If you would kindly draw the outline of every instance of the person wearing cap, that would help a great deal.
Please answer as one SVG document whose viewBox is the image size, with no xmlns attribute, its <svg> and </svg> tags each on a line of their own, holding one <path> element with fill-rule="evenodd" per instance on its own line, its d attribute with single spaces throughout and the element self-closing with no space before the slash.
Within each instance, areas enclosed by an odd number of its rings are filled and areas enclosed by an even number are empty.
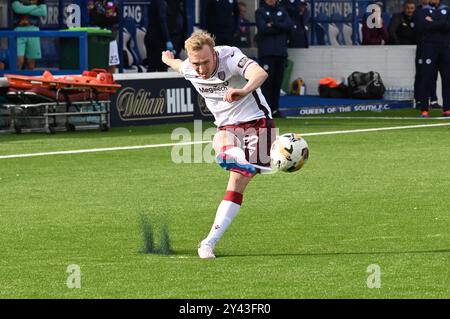
<svg viewBox="0 0 450 319">
<path fill-rule="evenodd" d="M 432 83 L 435 79 L 436 70 L 440 73 L 442 80 L 443 112 L 442 116 L 450 117 L 450 21 L 450 8 L 440 3 L 440 0 L 431 0 L 429 5 L 426 5 L 417 13 L 415 22 L 417 29 L 421 36 L 421 44 L 418 48 L 416 64 L 420 75 L 417 85 L 418 89 L 417 96 L 422 117 L 429 117 L 429 109 L 428 100 L 431 94 L 432 87 Z"/>
<path fill-rule="evenodd" d="M 308 26 L 310 15 L 307 6 L 306 0 L 280 0 L 280 6 L 283 6 L 286 10 L 293 23 L 293 26 L 290 33 L 289 38 L 289 48 L 309 48 L 308 33 Z"/>
<path fill-rule="evenodd" d="M 293 25 L 292 21 L 284 8 L 278 5 L 277 0 L 265 0 L 263 4 L 255 11 L 255 17 L 257 28 L 257 41 L 259 61 L 263 68 L 268 74 L 268 78 L 262 86 L 262 91 L 271 108 L 274 117 L 279 117 L 279 102 L 281 86 L 288 53 L 287 49 L 288 45 L 288 38 Z"/>
</svg>

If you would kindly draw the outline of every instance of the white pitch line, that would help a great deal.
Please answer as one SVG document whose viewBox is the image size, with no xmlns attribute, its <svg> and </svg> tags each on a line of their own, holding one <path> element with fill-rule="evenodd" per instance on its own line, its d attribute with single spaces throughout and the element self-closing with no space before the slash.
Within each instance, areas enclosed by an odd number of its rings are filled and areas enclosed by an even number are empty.
<svg viewBox="0 0 450 319">
<path fill-rule="evenodd" d="M 302 136 L 313 136 L 328 135 L 347 134 L 351 133 L 370 132 L 385 131 L 394 130 L 409 129 L 418 128 L 431 127 L 446 126 L 450 126 L 450 123 L 437 123 L 435 124 L 428 124 L 414 125 L 402 126 L 388 127 L 380 128 L 360 129 L 352 130 L 334 131 L 320 132 L 299 134 Z"/>
<path fill-rule="evenodd" d="M 74 154 L 86 153 L 101 152 L 111 151 L 130 150 L 151 148 L 166 147 L 180 145 L 189 145 L 209 143 L 212 141 L 197 141 L 195 142 L 169 143 L 165 144 L 154 144 L 146 145 L 130 146 L 116 147 L 106 148 L 86 149 L 63 151 L 48 152 L 40 153 L 20 154 L 8 155 L 4 155 L 0 156 L 0 159 L 15 158 L 19 158 L 41 156 L 57 155 Z"/>
<path fill-rule="evenodd" d="M 115 147 L 107 148 L 85 149 L 77 150 L 61 151 L 38 153 L 23 154 L 1 155 L 0 159 L 21 158 L 41 156 L 60 155 L 75 154 L 99 152 L 113 151 L 130 150 L 164 147 L 187 145 L 202 144 L 209 143 L 212 141 L 197 141 L 193 142 L 172 143 L 160 144 L 156 144 L 132 146 Z M 435 124 L 427 124 L 415 125 L 401 126 L 378 128 L 360 129 L 352 130 L 332 131 L 309 133 L 300 134 L 303 136 L 316 136 L 329 135 L 346 134 L 368 132 L 386 131 L 393 130 L 409 129 L 431 127 L 450 126 L 450 123 L 437 123 Z"/>
</svg>

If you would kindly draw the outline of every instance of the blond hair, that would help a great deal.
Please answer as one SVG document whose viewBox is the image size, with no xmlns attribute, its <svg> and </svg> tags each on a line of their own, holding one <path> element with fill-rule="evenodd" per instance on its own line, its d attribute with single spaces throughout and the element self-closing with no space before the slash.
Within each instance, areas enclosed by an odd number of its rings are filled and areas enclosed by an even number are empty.
<svg viewBox="0 0 450 319">
<path fill-rule="evenodd" d="M 185 41 L 185 47 L 186 51 L 198 51 L 202 50 L 203 46 L 206 45 L 210 46 L 212 49 L 215 45 L 215 39 L 213 35 L 212 35 L 206 31 L 202 30 L 198 30 L 194 32 L 193 32 L 191 36 Z"/>
</svg>

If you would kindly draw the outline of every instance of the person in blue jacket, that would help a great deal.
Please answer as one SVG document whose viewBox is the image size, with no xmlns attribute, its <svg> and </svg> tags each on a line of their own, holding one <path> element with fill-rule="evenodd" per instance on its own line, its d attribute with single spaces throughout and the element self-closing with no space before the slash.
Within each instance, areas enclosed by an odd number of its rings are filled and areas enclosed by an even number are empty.
<svg viewBox="0 0 450 319">
<path fill-rule="evenodd" d="M 272 110 L 272 115 L 279 118 L 279 102 L 282 80 L 288 54 L 287 50 L 290 31 L 293 26 L 293 23 L 286 11 L 282 6 L 278 6 L 277 0 L 266 0 L 255 13 L 255 17 L 257 28 L 257 41 L 259 62 L 264 69 L 268 74 L 268 78 L 262 86 L 262 91 Z"/>
<path fill-rule="evenodd" d="M 417 60 L 416 62 L 420 76 L 417 85 L 418 90 L 417 95 L 422 117 L 429 117 L 429 107 L 428 100 L 432 92 L 432 83 L 435 79 L 436 70 L 440 73 L 442 81 L 443 111 L 443 116 L 450 116 L 450 8 L 440 3 L 440 0 L 431 0 L 429 5 L 424 6 L 417 14 L 415 24 L 418 31 L 421 37 L 420 41 L 421 45 L 417 47 Z"/>
<path fill-rule="evenodd" d="M 13 0 L 12 4 L 14 31 L 39 31 L 40 17 L 45 17 L 47 14 L 47 7 L 44 0 Z M 38 37 L 17 37 L 17 69 L 20 70 L 24 68 L 31 70 L 35 68 L 36 60 L 42 58 L 40 38 Z"/>
<path fill-rule="evenodd" d="M 150 0 L 149 11 L 149 23 L 144 40 L 147 53 L 147 57 L 146 61 L 148 65 L 147 72 L 163 72 L 167 71 L 167 65 L 161 61 L 161 52 L 168 50 L 174 52 L 174 45 L 170 38 L 168 26 L 168 3 L 164 0 Z"/>
<path fill-rule="evenodd" d="M 237 0 L 201 0 L 200 17 L 200 25 L 201 29 L 206 30 L 215 37 L 215 42 L 217 46 L 224 45 L 233 45 L 235 36 L 237 36 L 239 29 L 240 12 Z"/>
<path fill-rule="evenodd" d="M 285 8 L 293 23 L 289 38 L 289 48 L 309 48 L 308 33 L 308 26 L 310 15 L 307 6 L 306 0 L 281 0 L 280 4 Z"/>
</svg>

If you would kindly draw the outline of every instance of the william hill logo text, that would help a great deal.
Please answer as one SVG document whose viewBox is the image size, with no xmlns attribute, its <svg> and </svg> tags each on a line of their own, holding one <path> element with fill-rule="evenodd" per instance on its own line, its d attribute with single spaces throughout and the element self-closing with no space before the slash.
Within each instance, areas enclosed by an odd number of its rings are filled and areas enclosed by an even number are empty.
<svg viewBox="0 0 450 319">
<path fill-rule="evenodd" d="M 176 88 L 174 89 L 169 89 L 166 91 L 167 109 L 167 113 L 171 114 L 172 113 L 181 113 L 192 112 L 194 111 L 192 102 L 191 101 L 191 88 Z"/>
<path fill-rule="evenodd" d="M 121 120 L 142 120 L 162 117 L 165 115 L 171 115 L 176 116 L 176 114 L 185 113 L 193 113 L 194 107 L 191 98 L 191 88 L 160 89 L 158 96 L 153 95 L 153 92 L 147 91 L 144 89 L 137 90 L 131 87 L 126 87 L 118 94 L 116 106 Z"/>
</svg>

